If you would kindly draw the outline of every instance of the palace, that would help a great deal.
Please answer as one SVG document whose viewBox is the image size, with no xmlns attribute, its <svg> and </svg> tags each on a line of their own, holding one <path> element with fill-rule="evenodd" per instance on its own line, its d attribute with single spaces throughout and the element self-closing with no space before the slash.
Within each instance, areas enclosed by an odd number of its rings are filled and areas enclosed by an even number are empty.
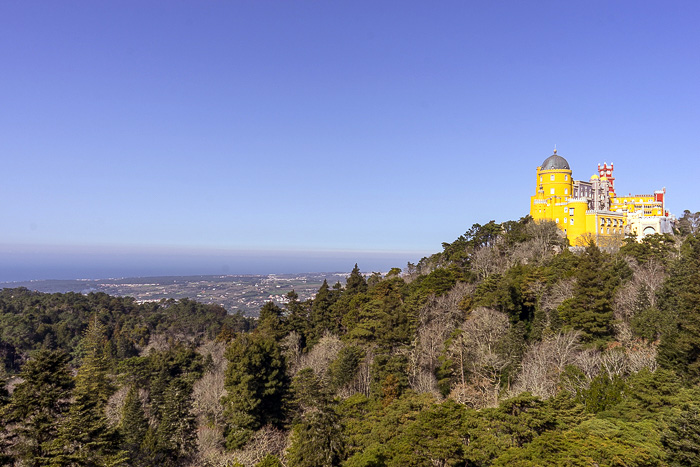
<svg viewBox="0 0 700 467">
<path fill-rule="evenodd" d="M 665 208 L 665 188 L 651 194 L 618 196 L 615 191 L 615 179 L 613 175 L 613 164 L 598 164 L 598 174 L 594 175 L 587 181 L 573 180 L 570 167 L 566 159 L 558 155 L 555 148 L 554 154 L 547 158 L 537 169 L 536 194 L 531 197 L 530 214 L 535 220 L 552 220 L 564 232 L 572 246 L 581 246 L 591 239 L 600 245 L 611 245 L 621 241 L 625 235 L 635 235 L 638 239 L 654 233 L 671 233 L 675 219 Z"/>
</svg>

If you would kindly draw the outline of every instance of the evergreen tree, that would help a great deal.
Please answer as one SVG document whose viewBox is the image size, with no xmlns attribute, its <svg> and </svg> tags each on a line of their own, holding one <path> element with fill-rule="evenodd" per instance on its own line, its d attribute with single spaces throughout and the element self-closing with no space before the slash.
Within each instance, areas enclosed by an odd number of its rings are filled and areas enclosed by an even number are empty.
<svg viewBox="0 0 700 467">
<path fill-rule="evenodd" d="M 699 406 L 686 404 L 678 415 L 669 420 L 667 428 L 663 431 L 661 440 L 663 445 L 666 450 L 668 459 L 673 467 L 700 465 L 700 410 Z"/>
<path fill-rule="evenodd" d="M 324 281 L 313 300 L 311 307 L 310 320 L 311 331 L 309 339 L 313 342 L 317 342 L 323 335 L 327 331 L 338 332 L 332 320 L 331 307 L 333 303 L 331 290 L 325 278 Z"/>
<path fill-rule="evenodd" d="M 196 445 L 196 422 L 191 410 L 191 386 L 181 378 L 175 378 L 165 391 L 165 402 L 161 415 L 161 419 L 156 430 L 157 445 L 160 452 L 164 454 L 167 461 L 164 465 L 177 465 L 179 460 L 186 458 L 194 453 Z"/>
<path fill-rule="evenodd" d="M 67 367 L 68 357 L 65 352 L 41 349 L 22 368 L 20 375 L 23 381 L 15 389 L 6 408 L 7 422 L 12 424 L 9 435 L 14 440 L 13 453 L 19 464 L 29 466 L 47 465 L 51 457 L 51 443 L 57 434 L 57 427 L 68 410 L 68 399 L 74 382 Z"/>
<path fill-rule="evenodd" d="M 121 437 L 123 449 L 129 454 L 130 460 L 130 464 L 135 465 L 138 463 L 141 451 L 141 446 L 148 430 L 148 423 L 141 400 L 139 396 L 139 392 L 136 386 L 132 384 L 127 394 L 122 411 L 122 417 L 119 429 Z"/>
<path fill-rule="evenodd" d="M 284 357 L 277 341 L 272 337 L 257 333 L 240 335 L 230 343 L 225 355 L 229 362 L 225 377 L 226 396 L 222 399 L 228 423 L 227 444 L 228 449 L 237 449 L 244 445 L 255 430 L 268 423 L 278 424 L 284 419 L 283 404 L 289 385 Z"/>
<path fill-rule="evenodd" d="M 291 445 L 288 451 L 288 462 L 290 467 L 330 467 L 340 465 L 344 455 L 344 446 L 341 426 L 337 415 L 329 408 L 315 410 L 307 415 L 304 420 L 293 428 Z"/>
<path fill-rule="evenodd" d="M 257 467 L 284 467 L 279 459 L 279 458 L 271 454 L 268 454 L 260 461 L 254 466 Z"/>
<path fill-rule="evenodd" d="M 348 295 L 353 295 L 367 291 L 367 283 L 364 277 L 361 273 L 359 268 L 356 263 L 353 269 L 346 282 L 345 293 Z"/>
<path fill-rule="evenodd" d="M 55 458 L 51 463 L 56 466 L 69 465 L 90 466 L 107 465 L 120 465 L 126 458 L 125 453 L 118 450 L 116 430 L 110 427 L 106 417 L 105 408 L 112 391 L 111 385 L 107 377 L 107 358 L 104 352 L 104 327 L 94 315 L 85 333 L 83 341 L 84 356 L 76 377 L 72 404 L 65 422 L 61 425 L 56 443 Z"/>
<path fill-rule="evenodd" d="M 617 278 L 612 274 L 606 256 L 593 244 L 588 246 L 582 256 L 577 270 L 574 297 L 566 302 L 562 306 L 561 316 L 564 323 L 581 332 L 583 341 L 601 341 L 609 338 L 612 332 L 612 326 L 613 314 L 612 301 L 614 289 L 617 284 Z"/>
<path fill-rule="evenodd" d="M 283 318 L 283 310 L 270 300 L 260 309 L 257 330 L 260 334 L 265 334 L 275 339 L 281 339 L 286 333 L 286 323 Z"/>
<path fill-rule="evenodd" d="M 301 343 L 302 347 L 306 347 L 306 341 L 310 333 L 310 317 L 309 302 L 300 303 L 298 294 L 293 290 L 286 294 L 287 302 L 285 306 L 287 310 L 287 314 L 286 318 L 288 331 L 294 331 L 298 333 L 301 338 Z"/>
<path fill-rule="evenodd" d="M 694 382 L 700 381 L 700 312 L 700 247 L 700 237 L 691 234 L 685 241 L 681 250 L 681 257 L 671 269 L 670 275 L 659 294 L 661 310 L 673 318 L 673 323 L 663 335 L 660 343 L 658 360 L 662 367 L 674 370 L 686 380 Z"/>
</svg>

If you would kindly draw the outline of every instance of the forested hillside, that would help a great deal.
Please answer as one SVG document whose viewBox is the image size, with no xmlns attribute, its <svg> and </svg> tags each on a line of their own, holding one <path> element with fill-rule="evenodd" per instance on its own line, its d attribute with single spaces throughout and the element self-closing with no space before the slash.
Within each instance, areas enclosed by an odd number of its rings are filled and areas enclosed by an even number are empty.
<svg viewBox="0 0 700 467">
<path fill-rule="evenodd" d="M 595 244 L 572 252 L 554 224 L 522 220 L 474 226 L 439 253 L 385 274 L 363 275 L 357 265 L 344 284 L 323 284 L 312 300 L 301 301 L 293 291 L 283 309 L 268 302 L 257 320 L 227 314 L 221 307 L 184 300 L 138 305 L 133 299 L 97 294 L 42 294 L 23 289 L 4 289 L 0 294 L 0 461 L 15 466 L 367 466 L 525 466 L 568 465 L 629 466 L 700 465 L 700 214 L 685 212 L 675 236 L 649 236 L 639 243 L 628 239 L 618 248 L 599 249 Z"/>
</svg>

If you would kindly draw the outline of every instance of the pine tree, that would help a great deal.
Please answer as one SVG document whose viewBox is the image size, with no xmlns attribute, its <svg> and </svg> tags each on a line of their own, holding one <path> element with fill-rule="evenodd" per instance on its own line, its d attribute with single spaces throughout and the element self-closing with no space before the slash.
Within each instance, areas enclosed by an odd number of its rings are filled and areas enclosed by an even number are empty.
<svg viewBox="0 0 700 467">
<path fill-rule="evenodd" d="M 56 456 L 51 465 L 82 465 L 87 466 L 108 465 L 118 465 L 126 459 L 125 453 L 117 450 L 117 433 L 108 423 L 105 412 L 107 401 L 113 390 L 107 376 L 108 361 L 104 353 L 104 328 L 95 315 L 91 320 L 83 338 L 84 355 L 75 380 L 74 399 L 65 422 L 61 425 L 56 443 Z"/>
<path fill-rule="evenodd" d="M 225 386 L 228 394 L 223 400 L 228 423 L 227 438 L 227 448 L 232 449 L 240 448 L 247 442 L 253 431 L 268 423 L 277 424 L 284 420 L 283 405 L 289 385 L 286 369 L 286 364 L 280 347 L 276 340 L 268 336 L 260 334 L 239 335 L 226 350 L 226 357 L 229 362 L 225 377 Z"/>
<path fill-rule="evenodd" d="M 573 298 L 564 303 L 562 307 L 561 317 L 565 324 L 581 331 L 583 341 L 602 341 L 609 337 L 612 332 L 613 311 L 612 304 L 613 292 L 618 280 L 611 272 L 606 258 L 596 245 L 589 245 L 581 258 L 576 277 L 577 281 Z"/>
<path fill-rule="evenodd" d="M 41 349 L 21 368 L 20 377 L 24 380 L 15 389 L 6 408 L 6 421 L 12 424 L 9 435 L 15 440 L 13 451 L 16 460 L 23 466 L 47 465 L 51 457 L 51 443 L 55 438 L 58 425 L 68 411 L 68 400 L 73 381 L 67 366 L 68 356 L 65 352 Z"/>
<path fill-rule="evenodd" d="M 136 464 L 141 452 L 141 446 L 148 430 L 148 423 L 141 400 L 139 396 L 139 392 L 136 386 L 132 384 L 127 394 L 122 411 L 122 417 L 119 429 L 121 437 L 123 449 L 128 452 L 131 460 L 131 465 Z"/>
<path fill-rule="evenodd" d="M 313 300 L 310 313 L 311 331 L 310 341 L 317 342 L 327 330 L 334 331 L 331 316 L 331 312 L 330 308 L 332 304 L 330 289 L 325 279 Z"/>
<path fill-rule="evenodd" d="M 360 272 L 357 262 L 347 279 L 345 291 L 347 295 L 353 295 L 367 291 L 367 283 L 364 277 Z"/>
<path fill-rule="evenodd" d="M 288 462 L 291 467 L 330 467 L 339 465 L 343 458 L 345 449 L 340 421 L 334 411 L 330 408 L 325 408 L 308 413 L 304 420 L 293 428 L 292 443 L 288 451 Z"/>
<path fill-rule="evenodd" d="M 700 408 L 697 406 L 686 404 L 682 409 L 681 413 L 669 420 L 666 429 L 662 434 L 661 440 L 666 450 L 670 465 L 675 467 L 696 465 L 700 465 Z"/>
<path fill-rule="evenodd" d="M 299 298 L 298 294 L 293 290 L 286 294 L 288 301 L 285 305 L 287 312 L 287 316 L 286 318 L 288 331 L 296 331 L 301 337 L 301 343 L 302 347 L 306 347 L 306 340 L 310 333 L 310 316 L 309 303 L 307 302 L 303 303 L 298 300 Z"/>
<path fill-rule="evenodd" d="M 260 309 L 257 330 L 260 333 L 265 334 L 276 339 L 281 339 L 286 333 L 286 324 L 282 316 L 284 311 L 273 302 L 269 301 Z"/>
<path fill-rule="evenodd" d="M 169 465 L 175 465 L 178 460 L 187 458 L 194 452 L 196 444 L 196 422 L 191 410 L 192 406 L 191 400 L 192 386 L 180 377 L 173 380 L 166 390 L 165 395 L 166 404 L 163 408 L 160 421 L 156 430 L 156 434 L 159 450 L 164 453 L 169 460 Z"/>
<path fill-rule="evenodd" d="M 659 349 L 659 362 L 662 367 L 674 370 L 685 379 L 692 382 L 700 381 L 700 312 L 700 247 L 700 238 L 696 235 L 690 235 L 682 247 L 682 256 L 673 266 L 669 277 L 665 283 L 659 295 L 660 301 L 659 307 L 668 315 L 674 318 L 672 324 L 662 337 Z"/>
</svg>

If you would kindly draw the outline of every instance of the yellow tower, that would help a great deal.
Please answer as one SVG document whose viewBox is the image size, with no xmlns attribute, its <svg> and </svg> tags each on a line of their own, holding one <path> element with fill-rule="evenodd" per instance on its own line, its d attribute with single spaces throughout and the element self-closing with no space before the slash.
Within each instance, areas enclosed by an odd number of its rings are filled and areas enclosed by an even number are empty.
<svg viewBox="0 0 700 467">
<path fill-rule="evenodd" d="M 566 159 L 558 155 L 555 148 L 553 155 L 544 160 L 541 166 L 537 167 L 536 194 L 531 197 L 531 204 L 530 215 L 536 220 L 547 219 L 555 221 L 561 229 L 566 231 L 569 223 L 568 199 L 573 196 L 573 187 L 572 172 Z"/>
</svg>

